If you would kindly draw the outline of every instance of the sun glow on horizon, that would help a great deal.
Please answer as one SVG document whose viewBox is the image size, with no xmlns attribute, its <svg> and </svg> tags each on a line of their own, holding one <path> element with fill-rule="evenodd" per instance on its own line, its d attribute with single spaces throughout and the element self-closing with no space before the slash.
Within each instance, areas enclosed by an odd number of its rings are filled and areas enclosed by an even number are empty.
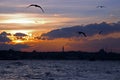
<svg viewBox="0 0 120 80">
<path fill-rule="evenodd" d="M 17 43 L 23 43 L 25 41 L 21 40 L 15 40 L 12 42 Z"/>
<path fill-rule="evenodd" d="M 33 34 L 33 30 L 9 30 L 11 31 L 7 30 L 5 32 L 12 34 L 9 36 L 10 35 L 6 36 L 13 42 L 11 42 L 12 44 L 23 43 L 29 42 L 33 40 L 35 36 Z M 18 35 L 14 35 L 17 33 L 20 33 Z M 24 37 L 24 35 L 25 35 L 25 36 Z"/>
<path fill-rule="evenodd" d="M 25 25 L 25 24 L 29 25 L 30 23 L 30 25 L 39 24 L 45 24 L 49 22 L 49 21 L 46 20 L 42 17 L 38 16 L 38 14 L 26 14 L 20 13 L 22 14 L 18 13 L 20 14 L 1 14 L 0 17 L 1 17 L 0 22 L 2 24 L 21 24 Z"/>
<path fill-rule="evenodd" d="M 13 34 L 17 33 L 21 33 L 28 34 L 33 32 L 33 30 L 4 30 L 7 32 Z"/>
<path fill-rule="evenodd" d="M 10 20 L 5 20 L 4 23 L 10 23 L 23 24 L 34 24 L 35 22 L 35 21 L 27 19 L 8 19 Z"/>
</svg>

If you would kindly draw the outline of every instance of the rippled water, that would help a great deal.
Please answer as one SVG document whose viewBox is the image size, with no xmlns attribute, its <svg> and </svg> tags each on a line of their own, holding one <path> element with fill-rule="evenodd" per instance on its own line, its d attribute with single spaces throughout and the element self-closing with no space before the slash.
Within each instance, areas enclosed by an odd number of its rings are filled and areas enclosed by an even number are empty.
<svg viewBox="0 0 120 80">
<path fill-rule="evenodd" d="M 36 60 L 18 60 L 16 61 L 0 61 L 0 80 L 120 80 L 120 61 L 50 61 L 44 60 L 46 61 Z"/>
</svg>

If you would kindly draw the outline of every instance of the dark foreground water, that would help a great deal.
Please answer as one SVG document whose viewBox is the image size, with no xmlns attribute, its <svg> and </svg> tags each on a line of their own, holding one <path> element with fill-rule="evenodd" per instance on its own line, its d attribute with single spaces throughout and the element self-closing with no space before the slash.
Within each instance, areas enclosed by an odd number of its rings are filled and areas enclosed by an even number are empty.
<svg viewBox="0 0 120 80">
<path fill-rule="evenodd" d="M 120 80 L 120 61 L 50 61 L 32 60 L 19 60 L 17 61 L 0 61 L 0 80 Z"/>
</svg>

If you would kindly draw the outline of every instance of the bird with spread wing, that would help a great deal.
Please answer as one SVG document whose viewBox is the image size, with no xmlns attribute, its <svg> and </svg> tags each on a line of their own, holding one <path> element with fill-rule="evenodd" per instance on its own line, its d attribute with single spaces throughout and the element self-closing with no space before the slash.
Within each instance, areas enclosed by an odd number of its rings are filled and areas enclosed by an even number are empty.
<svg viewBox="0 0 120 80">
<path fill-rule="evenodd" d="M 88 36 L 83 32 L 79 31 L 78 34 L 82 34 L 85 38 L 86 37 Z"/>
<path fill-rule="evenodd" d="M 43 13 L 45 12 L 42 7 L 36 4 L 32 4 L 27 7 L 28 8 L 32 6 L 37 7 L 41 9 Z"/>
</svg>

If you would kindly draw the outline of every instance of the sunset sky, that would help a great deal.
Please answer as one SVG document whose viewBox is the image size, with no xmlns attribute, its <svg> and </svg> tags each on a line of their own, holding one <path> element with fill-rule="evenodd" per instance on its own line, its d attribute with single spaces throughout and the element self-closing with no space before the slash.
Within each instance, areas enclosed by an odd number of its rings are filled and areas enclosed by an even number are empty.
<svg viewBox="0 0 120 80">
<path fill-rule="evenodd" d="M 120 52 L 120 7 L 120 0 L 0 0 L 0 50 L 7 50 L 11 49 L 25 51 L 34 51 L 32 50 L 41 51 L 61 51 L 63 46 L 65 47 L 65 51 L 97 51 L 102 48 L 103 48 L 108 51 Z M 39 5 L 44 9 L 45 13 L 42 13 L 41 9 L 40 9 L 36 7 L 32 7 L 26 8 L 31 4 L 37 4 Z M 87 37 L 82 36 L 77 33 L 78 31 L 82 31 L 86 33 Z M 97 6 L 105 6 L 102 8 L 97 8 Z M 101 34 L 97 34 L 100 32 L 101 30 Z"/>
</svg>

